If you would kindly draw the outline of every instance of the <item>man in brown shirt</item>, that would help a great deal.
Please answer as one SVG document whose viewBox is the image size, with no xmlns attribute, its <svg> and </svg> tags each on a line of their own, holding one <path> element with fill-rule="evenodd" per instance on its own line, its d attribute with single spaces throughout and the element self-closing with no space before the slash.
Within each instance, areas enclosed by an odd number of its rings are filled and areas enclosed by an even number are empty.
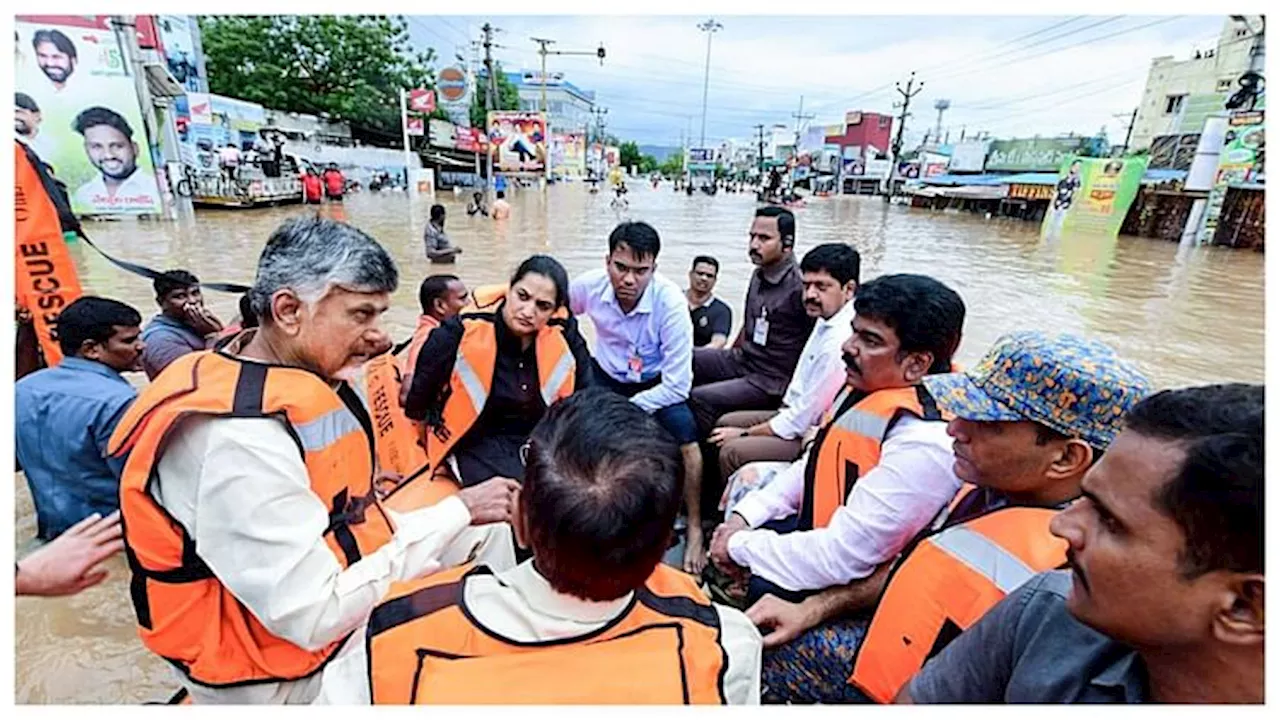
<svg viewBox="0 0 1280 720">
<path fill-rule="evenodd" d="M 815 321 L 804 309 L 802 276 L 794 257 L 795 217 L 789 210 L 774 205 L 757 209 L 750 231 L 749 257 L 756 266 L 747 294 L 744 311 L 744 324 L 733 347 L 725 349 L 696 349 L 694 353 L 694 385 L 691 396 L 717 417 L 733 410 L 772 410 L 778 408 Z"/>
</svg>

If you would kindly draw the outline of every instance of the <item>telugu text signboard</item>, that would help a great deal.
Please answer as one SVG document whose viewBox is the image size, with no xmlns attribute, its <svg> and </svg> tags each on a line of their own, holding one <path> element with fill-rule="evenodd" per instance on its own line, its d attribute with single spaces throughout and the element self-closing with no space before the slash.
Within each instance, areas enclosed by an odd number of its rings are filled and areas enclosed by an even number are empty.
<svg viewBox="0 0 1280 720">
<path fill-rule="evenodd" d="M 997 140 L 991 143 L 985 166 L 986 172 L 1045 172 L 1058 170 L 1064 160 L 1077 155 L 1087 155 L 1095 142 L 1090 138 L 1070 137 L 1068 138 L 1044 138 Z"/>
</svg>

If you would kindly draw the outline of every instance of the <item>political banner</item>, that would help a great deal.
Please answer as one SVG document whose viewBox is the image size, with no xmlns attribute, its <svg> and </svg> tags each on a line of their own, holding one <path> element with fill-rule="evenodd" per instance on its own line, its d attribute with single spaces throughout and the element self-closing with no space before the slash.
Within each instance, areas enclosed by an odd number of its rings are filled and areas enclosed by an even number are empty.
<svg viewBox="0 0 1280 720">
<path fill-rule="evenodd" d="M 56 171 L 57 177 L 68 186 L 73 212 L 78 215 L 127 215 L 160 214 L 162 207 L 151 152 L 135 83 L 129 72 L 124 52 L 115 31 L 67 24 L 15 22 L 16 131 L 19 138 Z"/>
<path fill-rule="evenodd" d="M 1213 185 L 1210 190 L 1198 239 L 1200 243 L 1211 242 L 1218 226 L 1228 187 L 1233 184 L 1261 184 L 1264 180 L 1264 159 L 1265 143 L 1264 110 L 1231 112 Z"/>
<path fill-rule="evenodd" d="M 546 119 L 543 113 L 528 111 L 490 111 L 487 117 L 487 128 L 494 169 L 503 173 L 542 173 L 546 171 L 547 153 Z"/>
<path fill-rule="evenodd" d="M 1055 238 L 1069 232 L 1117 235 L 1130 206 L 1137 195 L 1141 181 L 1147 167 L 1147 158 L 1089 158 L 1076 156 L 1064 160 L 1059 171 L 1059 179 L 1054 187 L 1052 199 L 1042 227 L 1042 235 L 1047 238 Z"/>
</svg>

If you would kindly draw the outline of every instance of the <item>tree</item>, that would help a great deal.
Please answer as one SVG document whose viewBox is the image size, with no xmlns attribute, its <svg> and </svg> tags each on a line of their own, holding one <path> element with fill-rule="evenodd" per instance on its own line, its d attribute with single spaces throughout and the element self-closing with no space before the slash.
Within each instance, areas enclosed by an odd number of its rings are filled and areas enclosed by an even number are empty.
<svg viewBox="0 0 1280 720">
<path fill-rule="evenodd" d="M 497 95 L 494 100 L 494 110 L 520 110 L 520 101 L 518 88 L 510 81 L 502 70 L 501 63 L 493 63 L 497 91 Z M 482 70 L 477 79 L 477 85 L 473 94 L 470 110 L 471 123 L 473 127 L 486 128 L 487 114 L 485 99 L 487 77 Z"/>
<path fill-rule="evenodd" d="M 658 169 L 665 177 L 672 177 L 683 174 L 684 167 L 683 158 L 679 153 L 672 153 L 659 165 Z"/>
<path fill-rule="evenodd" d="M 433 50 L 413 52 L 404 16 L 351 15 L 343 16 L 272 15 L 264 16 L 199 16 L 199 20 L 211 91 L 281 110 L 319 115 L 350 123 L 354 129 L 400 138 L 400 90 L 435 87 Z"/>
<path fill-rule="evenodd" d="M 659 163 L 653 155 L 648 154 L 643 154 L 639 163 L 640 173 L 649 174 L 659 169 Z"/>
<path fill-rule="evenodd" d="M 641 160 L 641 154 L 637 144 L 632 141 L 622 143 L 619 147 L 619 162 L 622 167 L 627 168 L 639 165 Z"/>
</svg>

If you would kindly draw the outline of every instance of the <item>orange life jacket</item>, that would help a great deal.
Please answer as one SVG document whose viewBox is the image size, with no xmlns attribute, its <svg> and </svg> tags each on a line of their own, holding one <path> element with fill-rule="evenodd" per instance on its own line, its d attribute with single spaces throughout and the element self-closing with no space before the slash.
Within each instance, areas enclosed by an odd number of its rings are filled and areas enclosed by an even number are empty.
<svg viewBox="0 0 1280 720">
<path fill-rule="evenodd" d="M 718 613 L 692 578 L 660 563 L 623 614 L 600 630 L 574 638 L 542 642 L 512 641 L 476 624 L 465 604 L 463 588 L 468 578 L 492 572 L 485 566 L 456 568 L 415 582 L 394 584 L 387 598 L 373 611 L 368 625 L 367 658 L 373 704 L 725 704 L 723 677 L 727 665 Z"/>
<path fill-rule="evenodd" d="M 922 666 L 1008 594 L 1035 574 L 1062 566 L 1066 560 L 1066 542 L 1049 533 L 1049 524 L 1057 509 L 1007 506 L 927 536 L 906 553 L 890 575 L 865 638 L 860 645 L 850 681 L 876 702 L 889 703 Z"/>
<path fill-rule="evenodd" d="M 219 417 L 275 417 L 285 422 L 308 472 L 312 491 L 329 511 L 330 524 L 323 537 L 343 569 L 385 544 L 395 531 L 372 491 L 373 443 L 368 418 L 353 391 L 344 384 L 336 392 L 325 380 L 306 370 L 239 360 L 220 351 L 202 351 L 182 356 L 142 391 L 114 431 L 107 450 L 111 456 L 127 456 L 121 480 L 121 508 L 127 557 L 132 574 L 131 592 L 143 644 L 184 671 L 193 680 L 209 687 L 297 679 L 317 671 L 337 649 L 340 641 L 318 651 L 307 651 L 271 633 L 234 597 L 199 557 L 195 541 L 150 492 L 166 439 L 180 419 L 196 415 Z"/>
<path fill-rule="evenodd" d="M 416 509 L 435 502 L 456 491 L 456 487 L 425 487 L 442 481 L 436 472 L 457 442 L 470 430 L 483 410 L 492 387 L 497 355 L 496 322 L 502 322 L 495 312 L 460 314 L 464 330 L 460 340 L 440 425 L 426 430 L 423 439 L 427 460 L 426 471 L 419 471 L 416 477 L 400 485 L 386 498 L 388 506 L 401 511 Z M 576 362 L 563 332 L 564 320 L 554 317 L 539 333 L 535 341 L 535 352 L 542 398 L 548 406 L 557 400 L 572 394 L 575 382 Z"/>
<path fill-rule="evenodd" d="M 826 527 L 835 511 L 843 504 L 859 478 L 879 464 L 883 440 L 903 415 L 908 414 L 926 420 L 941 420 L 945 417 L 922 385 L 878 391 L 858 398 L 847 385 L 833 403 L 833 415 L 816 437 L 806 469 L 804 497 L 801 506 L 798 529 L 805 530 Z"/>
</svg>

